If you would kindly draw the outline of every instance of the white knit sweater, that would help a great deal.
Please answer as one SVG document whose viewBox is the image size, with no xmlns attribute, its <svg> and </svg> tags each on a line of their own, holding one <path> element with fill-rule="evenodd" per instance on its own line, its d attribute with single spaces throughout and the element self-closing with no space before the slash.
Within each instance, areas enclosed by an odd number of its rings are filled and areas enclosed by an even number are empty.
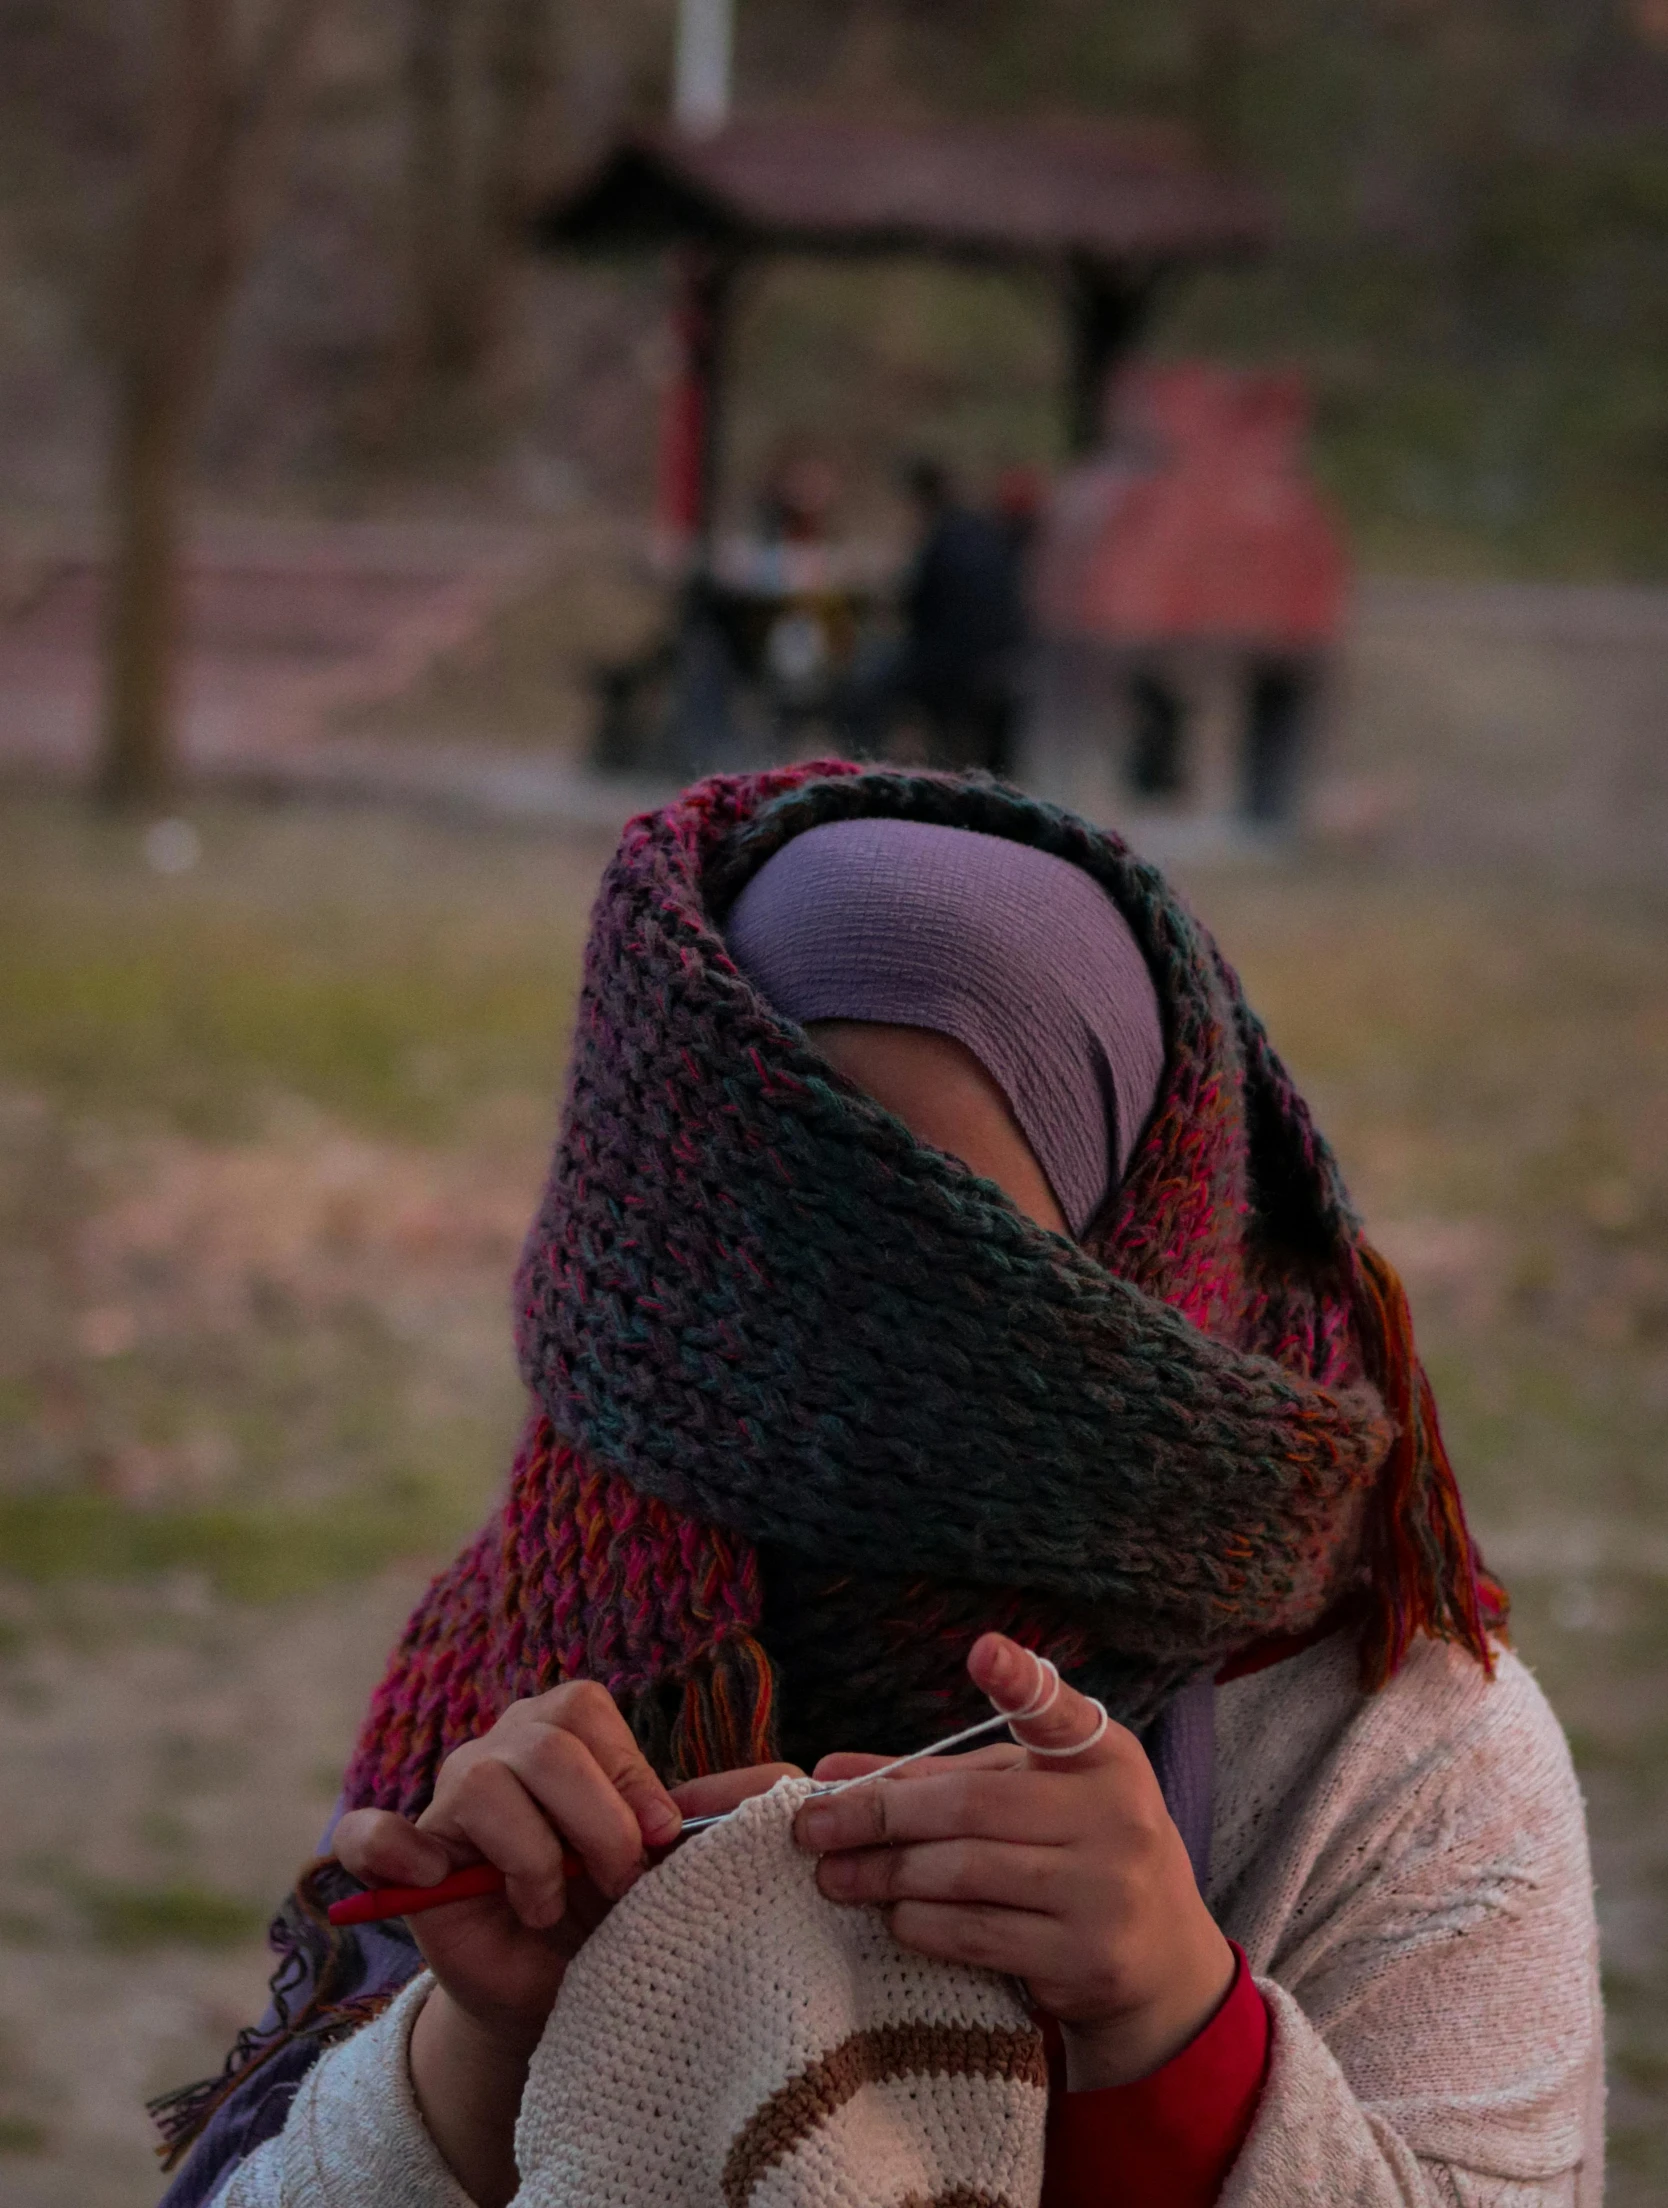
<svg viewBox="0 0 1668 2208">
<path fill-rule="evenodd" d="M 1272 2065 L 1251 2133 L 1227 2181 L 1220 2208 L 1292 2208 L 1307 2201 L 1363 2208 L 1597 2208 L 1602 2194 L 1602 2041 L 1591 1883 L 1580 1798 L 1561 1731 L 1529 1674 L 1508 1654 L 1490 1685 L 1471 1661 L 1437 1644 L 1419 1643 L 1401 1674 L 1376 1698 L 1357 1692 L 1352 1648 L 1336 1639 L 1220 1690 L 1211 1905 L 1224 1929 L 1244 1946 L 1273 2013 Z M 411 2091 L 404 2052 L 426 1978 L 374 2024 L 325 2057 L 303 2083 L 285 2130 L 232 2175 L 217 2208 L 466 2208 L 465 2197 L 426 2136 Z M 552 2134 L 555 2087 L 572 2067 L 558 2041 L 578 2021 L 565 1988 L 524 2104 L 518 2146 L 541 2156 Z M 524 2165 L 523 2208 L 567 2200 L 546 2156 L 537 2170 Z M 600 2068 L 588 2132 L 622 2122 Z M 805 2208 L 821 2189 L 788 2185 L 781 2197 Z"/>
</svg>

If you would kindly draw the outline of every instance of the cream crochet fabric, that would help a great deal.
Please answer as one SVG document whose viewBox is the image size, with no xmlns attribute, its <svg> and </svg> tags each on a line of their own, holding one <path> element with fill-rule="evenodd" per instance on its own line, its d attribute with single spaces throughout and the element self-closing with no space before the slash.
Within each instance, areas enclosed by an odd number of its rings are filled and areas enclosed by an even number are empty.
<svg viewBox="0 0 1668 2208">
<path fill-rule="evenodd" d="M 794 1846 L 789 1826 L 810 1782 L 794 1780 L 745 1805 L 732 1822 L 694 1840 L 635 1890 L 586 1946 L 570 1972 L 532 2066 L 516 2139 L 522 2208 L 881 2208 L 1034 2208 L 1040 2190 L 1048 2079 L 1041 2037 L 1011 1984 L 990 1974 L 926 1961 L 900 1950 L 877 1910 L 840 1908 L 817 1893 L 814 1861 Z"/>
<path fill-rule="evenodd" d="M 1453 1650 L 1423 1642 L 1382 1695 L 1358 1693 L 1352 1649 L 1337 1639 L 1220 1691 L 1212 1910 L 1246 1950 L 1274 2015 L 1270 2078 L 1219 2208 L 1598 2208 L 1602 2193 L 1602 2051 L 1591 1884 L 1580 1800 L 1561 1731 L 1526 1669 L 1506 1654 L 1493 1684 Z M 523 2208 L 728 2208 L 739 2199 L 778 2208 L 1001 2198 L 1036 2208 L 1041 2093 L 1024 2072 L 1024 2015 L 999 1983 L 895 1958 L 870 1911 L 830 1911 L 773 1850 L 784 1845 L 785 1792 L 675 1856 L 616 1911 L 571 1972 L 534 2065 L 518 2131 Z M 465 2198 L 423 2132 L 405 2071 L 405 2042 L 423 1980 L 383 2017 L 315 2066 L 285 2130 L 233 2175 L 216 2208 L 466 2208 Z M 964 2044 L 1014 2047 L 1011 2071 L 883 2081 L 889 2051 L 933 2043 L 884 2037 L 898 2018 L 980 2035 Z M 816 2066 L 840 2044 L 879 2027 L 837 2077 Z M 759 1887 L 731 1887 L 730 1853 L 757 1863 Z"/>
</svg>

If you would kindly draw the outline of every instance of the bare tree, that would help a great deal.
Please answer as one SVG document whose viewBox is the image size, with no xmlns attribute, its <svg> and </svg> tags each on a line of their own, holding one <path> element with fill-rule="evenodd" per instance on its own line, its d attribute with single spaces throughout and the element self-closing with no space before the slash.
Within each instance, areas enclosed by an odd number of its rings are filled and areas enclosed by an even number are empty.
<svg viewBox="0 0 1668 2208">
<path fill-rule="evenodd" d="M 549 84 L 550 0 L 407 0 L 408 191 L 411 310 L 403 357 L 396 370 L 396 415 L 407 415 L 421 398 L 454 396 L 476 381 L 491 364 L 504 333 L 516 229 L 524 209 L 530 134 L 545 105 Z"/>
<path fill-rule="evenodd" d="M 1199 141 L 1207 157 L 1230 167 L 1244 158 L 1244 102 L 1249 25 L 1240 0 L 1198 0 L 1193 21 L 1193 97 L 1194 119 Z"/>
<path fill-rule="evenodd" d="M 118 323 L 118 389 L 108 488 L 114 536 L 106 620 L 104 718 L 97 790 L 117 807 L 156 803 L 176 775 L 174 707 L 182 621 L 184 532 L 192 441 L 208 391 L 228 308 L 264 225 L 273 181 L 286 144 L 323 0 L 274 0 L 248 57 L 241 55 L 236 0 L 156 0 L 157 54 L 139 192 Z"/>
<path fill-rule="evenodd" d="M 552 84 L 550 0 L 496 0 L 486 58 L 487 144 L 483 181 L 483 214 L 494 245 L 493 264 L 501 272 L 510 264 L 526 212 L 535 131 L 547 117 Z"/>
<path fill-rule="evenodd" d="M 411 364 L 420 383 L 446 386 L 466 378 L 476 363 L 477 333 L 472 296 L 476 276 L 469 249 L 474 188 L 470 122 L 471 0 L 408 0 L 407 80 L 409 111 L 407 148 L 412 290 Z"/>
</svg>

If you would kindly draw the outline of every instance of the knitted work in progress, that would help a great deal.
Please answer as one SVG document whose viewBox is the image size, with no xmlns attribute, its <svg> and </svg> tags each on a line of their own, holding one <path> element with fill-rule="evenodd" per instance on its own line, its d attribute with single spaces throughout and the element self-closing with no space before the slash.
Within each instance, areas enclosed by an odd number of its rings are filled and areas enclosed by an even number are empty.
<svg viewBox="0 0 1668 2208">
<path fill-rule="evenodd" d="M 1486 1626 L 1504 1612 L 1472 1549 L 1395 1275 L 1363 1241 L 1335 1163 L 1219 952 L 1158 876 L 1112 835 L 993 783 L 829 764 L 709 781 L 628 826 L 595 905 L 560 1143 L 517 1280 L 518 1348 L 535 1404 L 504 1507 L 417 1610 L 370 1712 L 347 1782 L 348 1802 L 416 1810 L 444 1756 L 522 1697 L 577 1676 L 608 1685 L 661 1769 L 677 1777 L 766 1758 L 777 1746 L 906 1748 L 972 1711 L 961 1658 L 981 1626 L 1004 1626 L 1045 1649 L 1126 1722 L 1143 1723 L 1181 1685 L 1262 1636 L 1300 1631 L 1356 1591 L 1368 1683 L 1388 1677 L 1419 1630 L 1459 1640 L 1488 1662 Z M 1125 913 L 1151 969 L 1166 1019 L 1166 1068 L 1155 1109 L 1122 1183 L 1079 1246 L 1049 1233 L 836 1075 L 736 970 L 719 931 L 738 890 L 786 839 L 816 824 L 879 813 L 1026 841 L 1086 869 Z M 766 1619 L 773 1608 L 795 1646 L 780 1668 Z"/>
<path fill-rule="evenodd" d="M 584 1946 L 569 1971 L 530 2070 L 516 2131 L 517 2208 L 886 2208 L 1033 2208 L 1040 2195 L 1048 2074 L 1041 2036 L 1007 1978 L 912 1956 L 896 1944 L 879 1909 L 837 1906 L 817 1892 L 814 1860 L 793 1844 L 790 1822 L 810 1783 L 786 1781 L 645 1876 Z"/>
</svg>

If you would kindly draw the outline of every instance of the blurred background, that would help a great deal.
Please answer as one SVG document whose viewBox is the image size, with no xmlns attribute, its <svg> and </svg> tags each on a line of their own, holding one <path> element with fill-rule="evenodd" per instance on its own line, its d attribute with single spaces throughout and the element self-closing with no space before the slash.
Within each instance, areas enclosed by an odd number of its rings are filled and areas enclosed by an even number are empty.
<svg viewBox="0 0 1668 2208">
<path fill-rule="evenodd" d="M 1668 5 L 1621 0 L 611 0 L 0 0 L 0 2198 L 17 2208 L 140 2208 L 160 2191 L 143 2100 L 213 2067 L 264 1991 L 263 1925 L 327 1813 L 363 1696 L 425 1576 L 489 1507 L 517 1424 L 507 1280 L 546 1162 L 588 903 L 620 821 L 697 771 L 829 751 L 989 766 L 1117 825 L 1173 871 L 1238 965 L 1408 1288 L 1474 1519 L 1515 1596 L 1514 1633 L 1570 1729 L 1592 1816 L 1611 2021 L 1613 2200 L 1640 2208 L 1668 2190 L 1668 613 Z"/>
</svg>

